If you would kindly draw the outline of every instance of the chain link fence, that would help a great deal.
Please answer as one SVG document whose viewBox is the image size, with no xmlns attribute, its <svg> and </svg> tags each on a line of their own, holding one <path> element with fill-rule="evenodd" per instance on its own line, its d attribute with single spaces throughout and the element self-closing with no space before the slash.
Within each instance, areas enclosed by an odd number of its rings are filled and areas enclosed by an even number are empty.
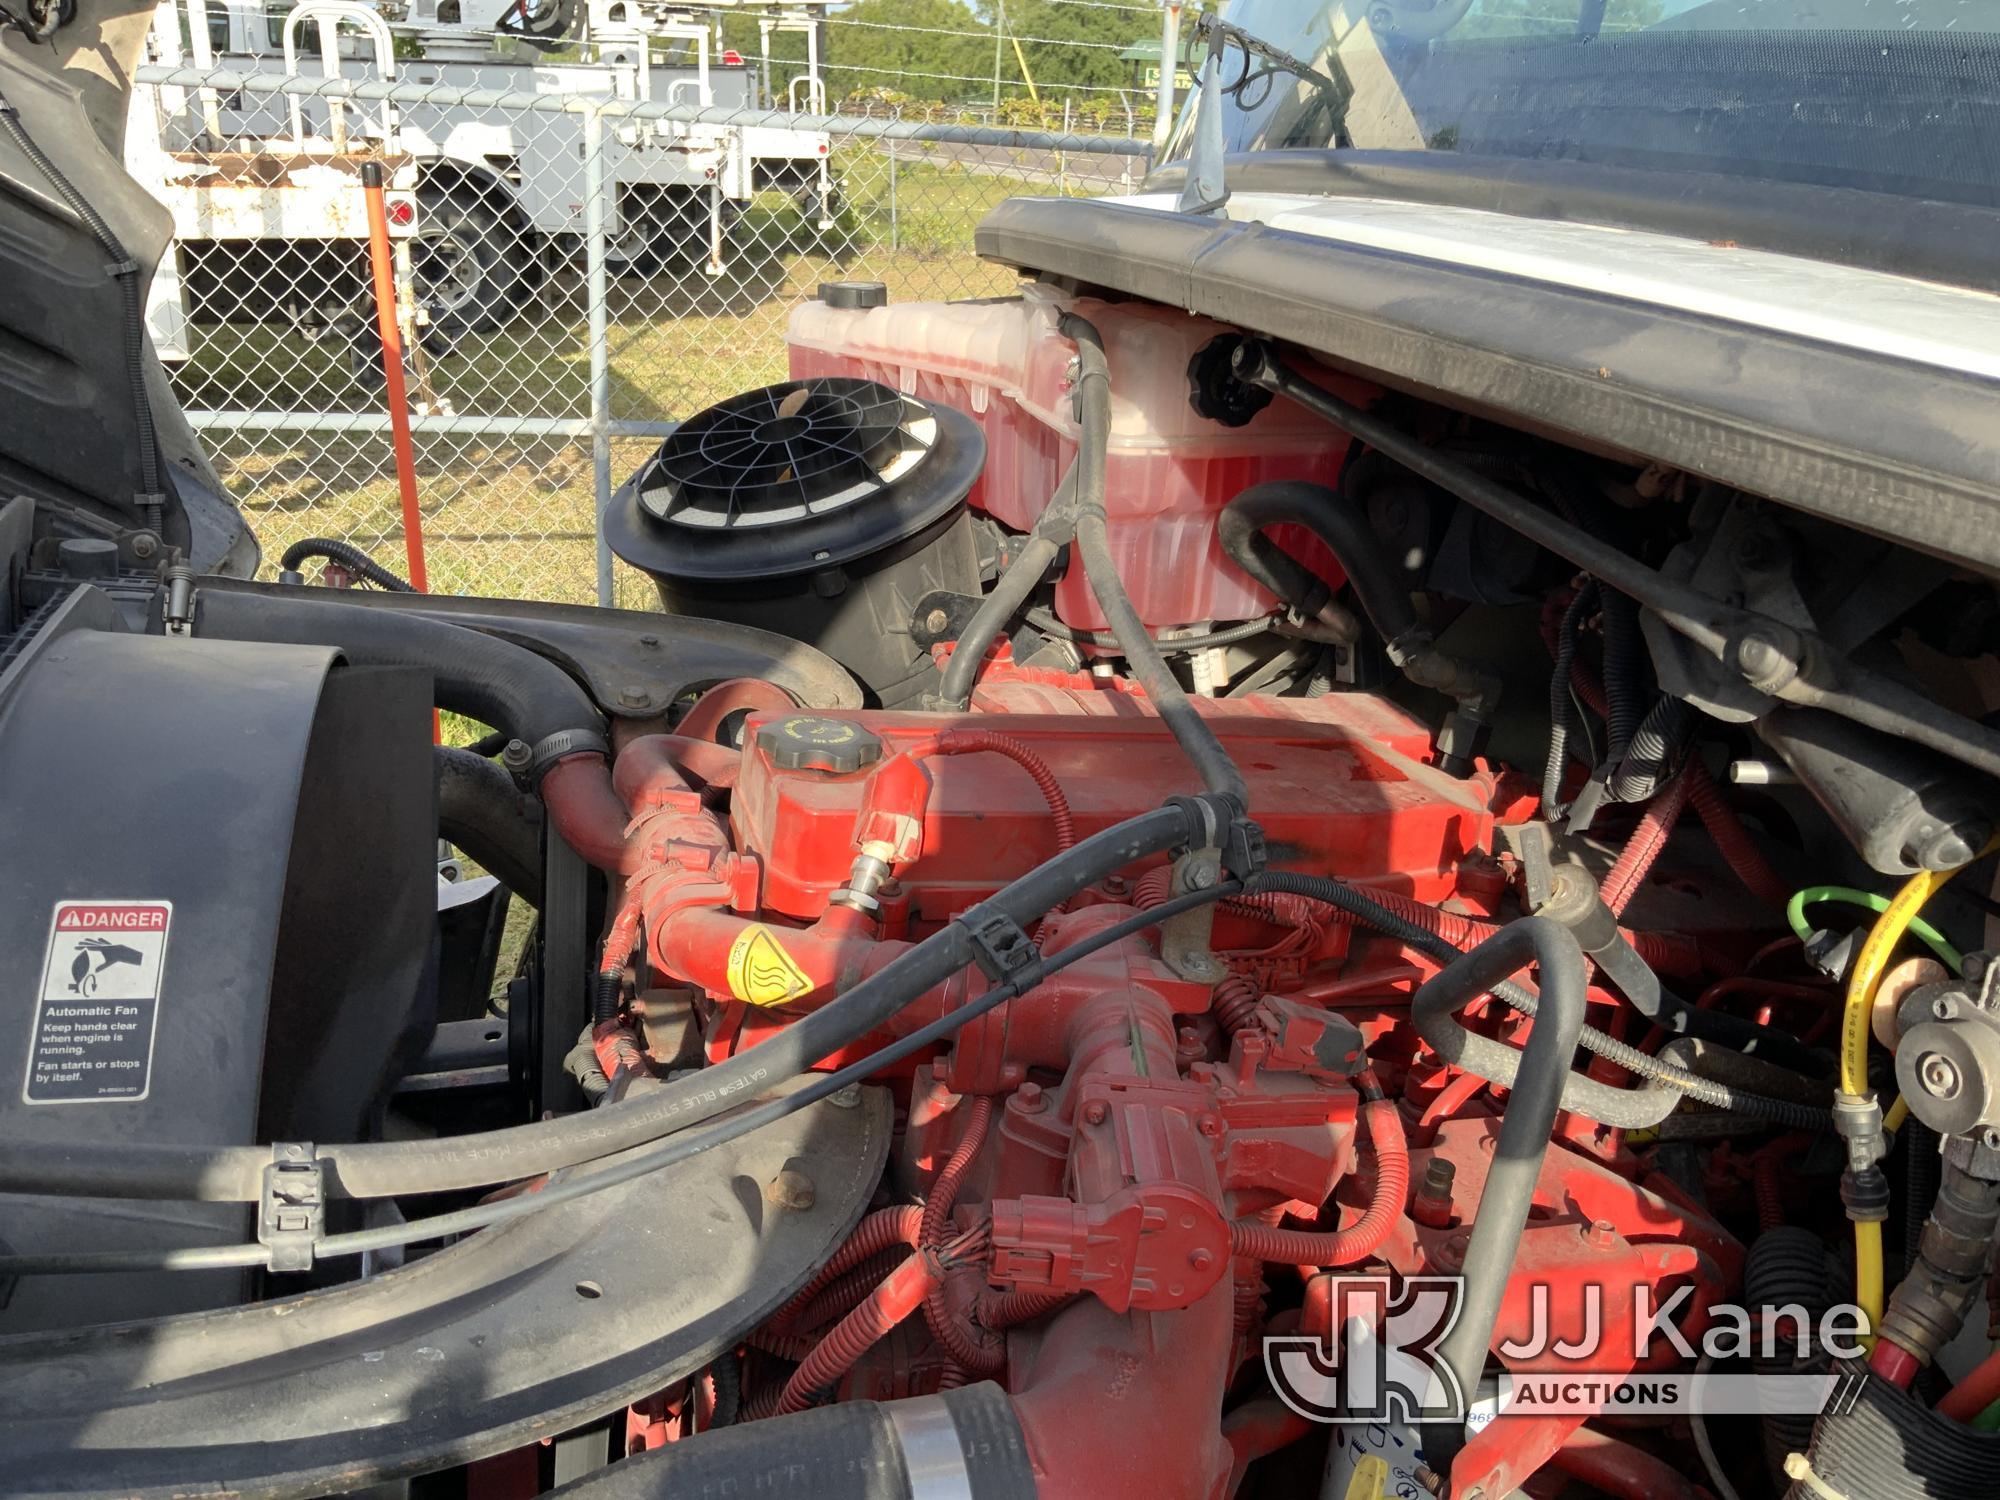
<svg viewBox="0 0 2000 1500">
<path fill-rule="evenodd" d="M 1020 194 L 1098 195 L 1135 186 L 1149 148 L 1126 133 L 1030 131 L 896 113 L 821 114 L 731 106 L 717 84 L 703 106 L 655 78 L 647 101 L 549 87 L 563 73 L 513 68 L 405 62 L 394 82 L 165 66 L 140 71 L 127 164 L 174 211 L 176 236 L 149 309 L 156 344 L 215 466 L 264 544 L 267 573 L 297 539 L 334 536 L 398 565 L 405 554 L 358 164 L 383 163 L 430 585 L 434 590 L 646 606 L 651 588 L 613 563 L 597 537 L 601 507 L 676 422 L 737 391 L 787 378 L 783 330 L 790 309 L 829 279 L 881 280 L 896 301 L 1007 295 L 1015 278 L 972 254 L 973 228 L 997 201 Z"/>
</svg>

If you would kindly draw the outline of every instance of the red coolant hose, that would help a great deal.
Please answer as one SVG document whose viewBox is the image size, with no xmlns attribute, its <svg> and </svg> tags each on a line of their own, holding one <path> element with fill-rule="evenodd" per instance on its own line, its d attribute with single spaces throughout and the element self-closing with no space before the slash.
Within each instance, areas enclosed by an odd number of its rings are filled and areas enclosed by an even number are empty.
<svg viewBox="0 0 2000 1500">
<path fill-rule="evenodd" d="M 1232 1223 L 1232 1252 L 1272 1263 L 1325 1266 L 1346 1265 L 1364 1259 L 1379 1249 L 1405 1210 L 1410 1182 L 1410 1164 L 1400 1115 L 1395 1101 L 1377 1098 L 1362 1106 L 1376 1158 L 1376 1179 L 1369 1206 L 1358 1222 L 1333 1234 L 1292 1230 L 1241 1219 Z"/>
</svg>

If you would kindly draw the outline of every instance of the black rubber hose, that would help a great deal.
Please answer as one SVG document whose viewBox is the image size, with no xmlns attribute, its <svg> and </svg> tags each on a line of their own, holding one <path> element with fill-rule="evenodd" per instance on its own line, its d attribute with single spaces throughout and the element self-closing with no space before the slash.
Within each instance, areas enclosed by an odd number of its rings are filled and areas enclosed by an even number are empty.
<svg viewBox="0 0 2000 1500">
<path fill-rule="evenodd" d="M 1541 803 L 1544 818 L 1552 820 L 1559 814 L 1561 782 L 1566 769 L 1569 728 L 1574 715 L 1572 677 L 1581 620 L 1596 601 L 1598 591 L 1594 580 L 1586 580 L 1565 610 L 1559 629 L 1555 663 L 1550 688 L 1550 731 L 1543 777 Z"/>
<path fill-rule="evenodd" d="M 1936 1412 L 1873 1373 L 1859 1360 L 1837 1362 L 1838 1384 L 1816 1424 L 1808 1454 L 1817 1489 L 1801 1480 L 1788 1491 L 1789 1500 L 1822 1500 L 1827 1494 L 1864 1500 L 1943 1500 L 1994 1494 L 1994 1476 L 2000 1472 L 2000 1433 L 1985 1433 Z"/>
<path fill-rule="evenodd" d="M 1636 729 L 1609 785 L 1614 800 L 1630 803 L 1642 802 L 1652 797 L 1671 775 L 1695 727 L 1695 710 L 1678 698 L 1663 695 L 1657 700 Z"/>
<path fill-rule="evenodd" d="M 1031 534 L 1014 560 L 1005 568 L 960 635 L 946 664 L 938 693 L 942 706 L 948 711 L 967 708 L 986 652 L 1040 583 L 1061 549 L 1056 542 L 1037 533 Z"/>
<path fill-rule="evenodd" d="M 1099 333 L 1087 320 L 1065 313 L 1060 330 L 1077 344 L 1079 373 L 1076 389 L 1080 426 L 1076 476 L 1076 543 L 1090 587 L 1132 672 L 1152 702 L 1156 712 L 1196 770 L 1206 790 L 1229 799 L 1239 812 L 1248 807 L 1248 786 L 1217 735 L 1195 708 L 1159 653 L 1124 588 L 1110 545 L 1105 499 L 1111 399 L 1108 365 Z"/>
<path fill-rule="evenodd" d="M 389 569 L 378 563 L 360 548 L 344 541 L 327 538 L 308 538 L 293 543 L 282 553 L 281 566 L 285 571 L 299 571 L 305 562 L 314 558 L 326 559 L 388 591 L 397 592 L 416 592 L 412 585 Z"/>
<path fill-rule="evenodd" d="M 516 1181 L 645 1146 L 736 1107 L 880 1028 L 912 1001 L 961 972 L 980 952 L 972 934 L 991 920 L 1031 929 L 1042 916 L 1095 882 L 1150 856 L 1205 838 L 1210 824 L 1224 822 L 1235 811 L 1195 798 L 1142 814 L 1084 839 L 975 906 L 830 1002 L 729 1059 L 608 1107 L 542 1122 L 446 1139 L 322 1145 L 318 1151 L 337 1194 L 360 1198 L 465 1190 Z M 113 1148 L 0 1140 L 0 1192 L 58 1193 L 65 1196 L 258 1202 L 269 1148 L 243 1147 L 190 1148 L 134 1142 Z M 507 1207 L 507 1201 L 480 1207 L 487 1212 Z"/>
<path fill-rule="evenodd" d="M 1413 1007 L 1455 1012 L 1531 962 L 1537 966 L 1541 1007 L 1522 1054 L 1476 1211 L 1466 1216 L 1474 1226 L 1464 1252 L 1462 1298 L 1457 1321 L 1438 1345 L 1437 1360 L 1456 1375 L 1463 1400 L 1469 1404 L 1478 1385 L 1563 1098 L 1585 1017 L 1587 980 L 1582 951 L 1570 930 L 1541 917 L 1518 918 L 1446 966 L 1419 989 Z M 1425 1425 L 1425 1458 L 1430 1467 L 1447 1474 L 1452 1457 L 1464 1443 L 1464 1420 Z"/>
<path fill-rule="evenodd" d="M 564 754 L 593 749 L 603 754 L 605 722 L 588 693 L 560 667 L 528 649 L 473 630 L 410 614 L 330 601 L 315 596 L 337 591 L 298 589 L 274 594 L 203 590 L 198 595 L 196 635 L 235 640 L 321 645 L 339 648 L 356 664 L 420 667 L 433 674 L 437 705 L 506 731 L 537 750 L 536 773 Z"/>
<path fill-rule="evenodd" d="M 110 226 L 89 199 L 74 187 L 21 123 L 16 107 L 0 94 L 0 128 L 45 179 L 111 260 L 105 270 L 120 284 L 123 350 L 129 393 L 133 408 L 141 478 L 138 502 L 149 527 L 158 531 L 166 498 L 163 485 L 164 466 L 145 373 L 145 354 L 148 336 L 140 284 L 142 268 L 132 259 Z"/>
<path fill-rule="evenodd" d="M 1266 527 L 1293 523 L 1314 532 L 1333 552 L 1371 625 L 1393 651 L 1399 642 L 1428 644 L 1403 579 L 1368 523 L 1365 510 L 1328 487 L 1304 481 L 1273 481 L 1250 487 L 1228 503 L 1218 517 L 1217 534 L 1224 551 L 1258 583 L 1306 616 L 1313 615 L 1331 594 L 1326 585 L 1262 534 Z"/>
<path fill-rule="evenodd" d="M 1762 1096 L 1700 1077 L 1586 1025 L 1579 1040 L 1584 1048 L 1660 1088 L 1636 1090 L 1620 1089 L 1580 1074 L 1570 1077 L 1562 1108 L 1616 1128 L 1635 1129 L 1657 1125 L 1672 1109 L 1679 1094 L 1717 1108 L 1813 1131 L 1830 1128 L 1829 1111 Z M 1255 890 L 1289 892 L 1332 905 L 1439 962 L 1450 963 L 1461 951 L 1442 937 L 1401 917 L 1342 881 L 1288 871 L 1266 871 L 1257 878 Z M 1425 1033 L 1423 1018 L 1413 1016 L 1423 1037 L 1449 1061 L 1505 1087 L 1511 1086 L 1520 1053 L 1496 1041 L 1469 1033 L 1451 1016 L 1434 1016 L 1431 1031 Z M 1493 990 L 1494 995 L 1531 1019 L 1537 1012 L 1536 996 L 1516 984 L 1502 983 Z"/>
<path fill-rule="evenodd" d="M 1751 1245 L 1744 1266 L 1744 1305 L 1761 1310 L 1797 1306 L 1806 1312 L 1809 1336 L 1834 1300 L 1825 1239 L 1819 1232 L 1791 1224 L 1763 1232 Z M 1762 1430 L 1767 1470 L 1773 1493 L 1781 1493 L 1785 1483 L 1783 1464 L 1789 1453 L 1807 1451 L 1814 1423 L 1813 1415 L 1772 1413 L 1763 1417 Z M 1752 1355 L 1752 1370 L 1759 1376 L 1790 1374 L 1798 1362 L 1799 1329 L 1783 1326 L 1769 1342 L 1770 1355 L 1764 1353 L 1766 1342 L 1761 1336 Z"/>
<path fill-rule="evenodd" d="M 496 730 L 482 736 L 464 748 L 473 755 L 484 758 L 490 758 L 499 754 L 513 738 L 505 731 Z"/>
<path fill-rule="evenodd" d="M 503 768 L 471 750 L 440 746 L 434 751 L 440 836 L 460 849 L 528 904 L 540 908 L 542 895 L 541 854 L 544 817 L 540 799 L 521 791 Z"/>
<path fill-rule="evenodd" d="M 684 1497 L 754 1496 L 778 1500 L 906 1500 L 956 1494 L 971 1500 L 1033 1500 L 1038 1492 L 1033 1464 L 1011 1401 L 993 1382 L 982 1383 L 893 1403 L 850 1401 L 716 1430 L 615 1462 L 551 1492 L 565 1500 L 680 1500 Z"/>
</svg>

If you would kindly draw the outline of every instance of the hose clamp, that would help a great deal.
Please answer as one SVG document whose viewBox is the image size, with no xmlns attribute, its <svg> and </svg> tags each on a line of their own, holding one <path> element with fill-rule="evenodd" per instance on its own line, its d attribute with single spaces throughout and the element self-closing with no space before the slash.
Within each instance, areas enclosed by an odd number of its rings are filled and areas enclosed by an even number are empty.
<svg viewBox="0 0 2000 1500">
<path fill-rule="evenodd" d="M 324 1221 L 325 1191 L 324 1171 L 311 1142 L 279 1142 L 272 1145 L 272 1161 L 263 1171 L 257 1238 L 266 1248 L 271 1271 L 303 1271 L 311 1268 Z"/>
<path fill-rule="evenodd" d="M 970 908 L 956 919 L 969 935 L 974 948 L 974 962 L 988 979 L 995 983 L 1015 983 L 1032 970 L 1039 970 L 1043 956 L 1027 932 L 1008 914 L 989 905 L 983 904 Z"/>
<path fill-rule="evenodd" d="M 532 747 L 528 763 L 527 777 L 530 785 L 538 786 L 543 777 L 559 760 L 578 754 L 593 753 L 610 759 L 610 746 L 603 736 L 591 730 L 571 729 L 558 731 L 543 738 Z"/>
</svg>

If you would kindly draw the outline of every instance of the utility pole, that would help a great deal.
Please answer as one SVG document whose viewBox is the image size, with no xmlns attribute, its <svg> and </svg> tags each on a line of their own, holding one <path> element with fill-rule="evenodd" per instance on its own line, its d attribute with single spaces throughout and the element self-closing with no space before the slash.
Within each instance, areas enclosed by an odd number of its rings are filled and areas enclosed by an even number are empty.
<svg viewBox="0 0 2000 1500">
<path fill-rule="evenodd" d="M 996 21 L 993 73 L 992 105 L 996 115 L 999 107 L 1005 26 L 1004 0 L 996 0 Z"/>
<path fill-rule="evenodd" d="M 1156 118 L 1153 134 L 1153 156 L 1156 162 L 1163 153 L 1171 127 L 1175 101 L 1181 10 L 1180 0 L 1166 0 L 1164 7 L 1159 76 L 1157 81 Z"/>
</svg>

